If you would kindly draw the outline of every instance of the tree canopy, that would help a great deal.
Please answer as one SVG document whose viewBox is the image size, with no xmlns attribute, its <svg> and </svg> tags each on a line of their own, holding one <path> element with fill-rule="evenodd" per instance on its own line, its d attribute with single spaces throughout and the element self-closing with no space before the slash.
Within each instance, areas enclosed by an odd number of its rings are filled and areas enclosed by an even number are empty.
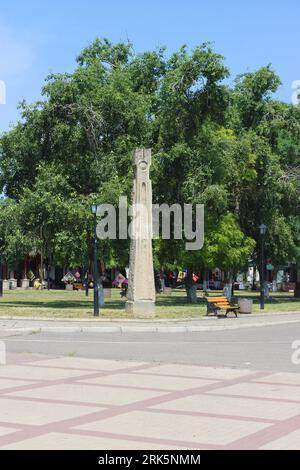
<svg viewBox="0 0 300 470">
<path fill-rule="evenodd" d="M 20 103 L 21 119 L 0 137 L 0 189 L 6 197 L 1 201 L 0 224 L 0 250 L 9 263 L 16 263 L 27 253 L 40 254 L 66 266 L 84 265 L 91 256 L 91 230 L 90 203 L 96 201 L 116 204 L 120 195 L 130 196 L 132 180 L 131 155 L 136 147 L 146 146 L 153 149 L 152 171 L 154 203 L 205 204 L 205 243 L 202 251 L 187 253 L 176 240 L 166 244 L 162 239 L 155 242 L 155 266 L 184 266 L 201 271 L 217 266 L 227 271 L 242 269 L 250 259 L 257 263 L 259 238 L 258 227 L 262 222 L 268 224 L 267 258 L 275 267 L 290 262 L 299 264 L 300 190 L 300 107 L 278 101 L 274 94 L 280 85 L 280 79 L 270 65 L 237 77 L 232 88 L 225 81 L 230 75 L 223 56 L 215 52 L 208 42 L 190 51 L 186 45 L 169 57 L 164 48 L 136 54 L 131 43 L 112 43 L 108 40 L 97 39 L 79 54 L 74 73 L 49 74 L 42 89 L 42 99 L 34 104 Z M 109 266 L 126 265 L 128 256 L 128 242 L 103 241 L 99 246 L 99 254 Z"/>
</svg>

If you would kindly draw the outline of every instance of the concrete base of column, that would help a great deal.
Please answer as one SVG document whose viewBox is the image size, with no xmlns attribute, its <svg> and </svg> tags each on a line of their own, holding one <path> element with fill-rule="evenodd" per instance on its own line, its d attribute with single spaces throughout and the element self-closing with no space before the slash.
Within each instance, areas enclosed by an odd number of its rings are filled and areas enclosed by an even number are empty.
<svg viewBox="0 0 300 470">
<path fill-rule="evenodd" d="M 17 288 L 17 279 L 11 279 L 9 280 L 10 284 L 10 289 L 13 290 Z"/>
<path fill-rule="evenodd" d="M 8 280 L 3 280 L 3 291 L 8 291 L 10 287 L 10 281 Z"/>
<path fill-rule="evenodd" d="M 150 318 L 154 318 L 155 316 L 155 302 L 151 301 L 127 301 L 126 304 L 126 312 L 131 315 L 135 317 Z"/>
<path fill-rule="evenodd" d="M 21 288 L 25 290 L 29 288 L 30 281 L 28 280 L 30 279 L 23 279 L 21 282 Z"/>
</svg>

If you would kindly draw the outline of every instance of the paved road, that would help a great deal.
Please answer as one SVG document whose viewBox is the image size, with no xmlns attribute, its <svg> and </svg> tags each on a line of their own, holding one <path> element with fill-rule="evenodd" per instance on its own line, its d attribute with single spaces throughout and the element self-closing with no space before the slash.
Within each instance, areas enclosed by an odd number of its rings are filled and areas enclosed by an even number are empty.
<svg viewBox="0 0 300 470">
<path fill-rule="evenodd" d="M 220 367 L 224 366 L 260 370 L 300 372 L 300 366 L 293 365 L 291 358 L 293 352 L 292 343 L 296 340 L 300 340 L 300 322 L 290 324 L 274 325 L 217 331 L 206 331 L 183 333 L 121 333 L 77 332 L 42 332 L 33 334 L 21 333 L 17 336 L 2 337 L 6 344 L 7 352 L 24 352 L 92 358 L 134 361 L 164 362 L 189 364 Z"/>
</svg>

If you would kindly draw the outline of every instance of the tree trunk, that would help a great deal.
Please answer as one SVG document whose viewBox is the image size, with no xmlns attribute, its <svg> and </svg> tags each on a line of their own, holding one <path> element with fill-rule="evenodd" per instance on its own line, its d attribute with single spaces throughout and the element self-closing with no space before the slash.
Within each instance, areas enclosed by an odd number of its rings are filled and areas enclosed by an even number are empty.
<svg viewBox="0 0 300 470">
<path fill-rule="evenodd" d="M 185 282 L 186 291 L 187 295 L 187 303 L 194 304 L 198 303 L 197 302 L 197 290 L 196 285 L 193 280 L 193 272 L 192 270 L 188 270 L 187 275 Z"/>
<path fill-rule="evenodd" d="M 43 270 L 43 251 L 41 248 L 40 258 L 40 262 L 39 273 L 41 283 L 42 285 L 44 281 Z"/>
<path fill-rule="evenodd" d="M 43 284 L 44 280 L 43 269 L 43 259 L 44 255 L 43 251 L 43 228 L 41 225 L 40 230 L 41 247 L 40 256 L 40 267 L 39 272 L 41 284 Z"/>
<path fill-rule="evenodd" d="M 296 281 L 294 295 L 295 298 L 300 298 L 300 283 L 298 267 L 296 267 Z"/>
</svg>

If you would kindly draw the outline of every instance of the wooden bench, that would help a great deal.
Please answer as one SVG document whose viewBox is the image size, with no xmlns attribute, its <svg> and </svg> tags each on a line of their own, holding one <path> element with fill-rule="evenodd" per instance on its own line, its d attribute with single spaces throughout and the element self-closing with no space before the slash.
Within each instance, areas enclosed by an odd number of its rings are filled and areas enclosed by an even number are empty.
<svg viewBox="0 0 300 470">
<path fill-rule="evenodd" d="M 207 307 L 207 317 L 211 312 L 215 315 L 217 315 L 219 310 L 226 310 L 225 317 L 227 317 L 228 313 L 233 312 L 237 318 L 237 313 L 240 307 L 237 305 L 231 304 L 225 296 L 219 296 L 217 297 L 206 297 Z"/>
</svg>

